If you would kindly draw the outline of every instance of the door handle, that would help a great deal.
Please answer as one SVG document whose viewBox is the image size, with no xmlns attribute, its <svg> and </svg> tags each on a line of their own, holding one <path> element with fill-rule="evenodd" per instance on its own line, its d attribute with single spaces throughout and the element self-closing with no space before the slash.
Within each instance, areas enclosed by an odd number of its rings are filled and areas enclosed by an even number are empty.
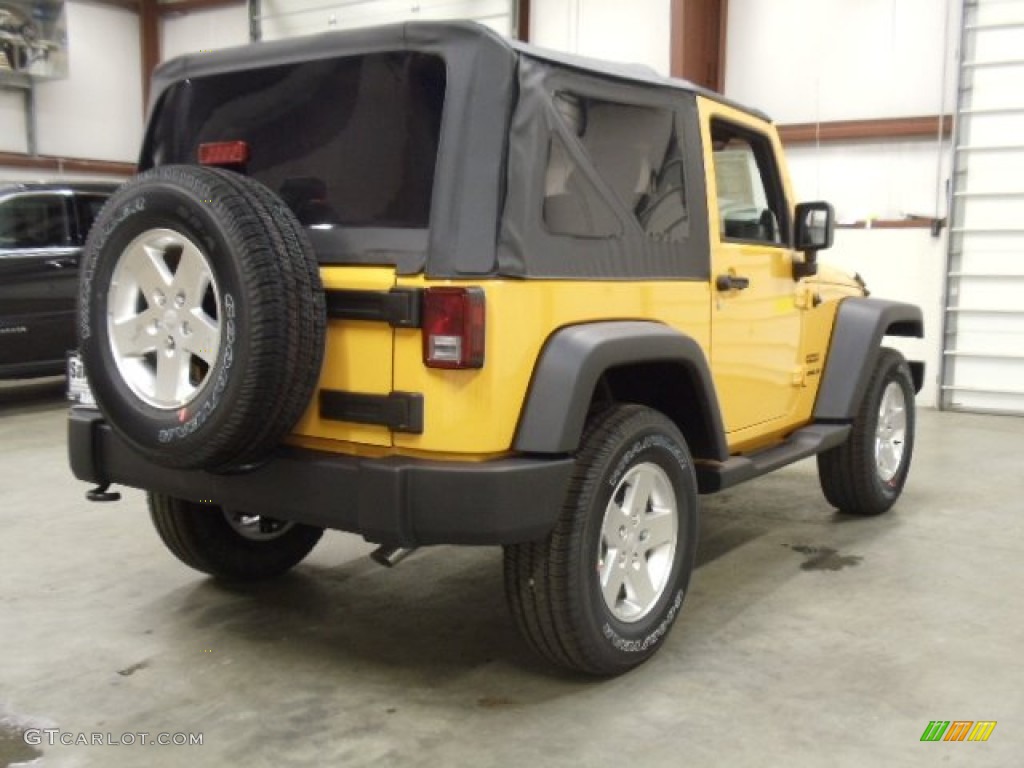
<svg viewBox="0 0 1024 768">
<path fill-rule="evenodd" d="M 716 286 L 717 290 L 722 292 L 736 290 L 742 290 L 748 288 L 750 284 L 749 278 L 745 277 L 728 274 L 723 274 L 716 277 Z"/>
<path fill-rule="evenodd" d="M 54 258 L 46 261 L 46 265 L 53 269 L 60 269 L 71 268 L 77 266 L 77 260 L 72 258 Z"/>
</svg>

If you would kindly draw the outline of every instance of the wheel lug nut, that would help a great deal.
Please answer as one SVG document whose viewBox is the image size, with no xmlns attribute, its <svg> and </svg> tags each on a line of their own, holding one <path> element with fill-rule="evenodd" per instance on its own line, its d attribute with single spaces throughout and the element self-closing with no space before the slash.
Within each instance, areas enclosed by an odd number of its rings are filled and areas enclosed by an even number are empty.
<svg viewBox="0 0 1024 768">
<path fill-rule="evenodd" d="M 153 296 L 155 303 L 159 306 L 163 307 L 166 303 L 166 297 L 160 290 L 155 291 Z"/>
<path fill-rule="evenodd" d="M 621 539 L 625 539 L 627 536 L 628 531 L 627 530 L 626 526 L 620 526 L 618 532 Z"/>
<path fill-rule="evenodd" d="M 181 331 L 182 335 L 187 336 L 191 334 L 190 324 L 185 320 L 181 325 Z"/>
<path fill-rule="evenodd" d="M 177 308 L 180 308 L 184 306 L 186 298 L 184 292 L 178 292 L 175 297 L 174 303 Z"/>
</svg>

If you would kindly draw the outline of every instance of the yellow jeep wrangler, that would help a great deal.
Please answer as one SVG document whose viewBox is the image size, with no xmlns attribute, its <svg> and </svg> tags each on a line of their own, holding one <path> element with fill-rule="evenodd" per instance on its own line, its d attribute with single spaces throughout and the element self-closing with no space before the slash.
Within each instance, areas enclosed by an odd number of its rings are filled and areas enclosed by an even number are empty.
<svg viewBox="0 0 1024 768">
<path fill-rule="evenodd" d="M 412 548 L 429 544 L 502 545 L 510 610 L 529 644 L 556 665 L 600 675 L 621 674 L 659 649 L 684 600 L 696 553 L 698 498 L 816 454 L 825 497 L 845 514 L 874 515 L 889 509 L 904 487 L 913 448 L 914 400 L 924 369 L 881 345 L 884 335 L 922 336 L 921 312 L 914 306 L 866 298 L 863 282 L 818 265 L 815 256 L 832 242 L 833 212 L 825 202 L 795 204 L 776 131 L 764 115 L 688 84 L 637 68 L 566 56 L 514 43 L 470 23 L 413 23 L 250 46 L 175 59 L 158 69 L 138 176 L 116 192 L 91 231 L 82 271 L 69 443 L 74 475 L 96 484 L 91 500 L 117 499 L 112 482 L 147 490 L 152 521 L 167 547 L 187 565 L 228 580 L 272 577 L 302 561 L 326 528 L 353 532 L 381 545 L 376 558 L 391 565 Z"/>
</svg>

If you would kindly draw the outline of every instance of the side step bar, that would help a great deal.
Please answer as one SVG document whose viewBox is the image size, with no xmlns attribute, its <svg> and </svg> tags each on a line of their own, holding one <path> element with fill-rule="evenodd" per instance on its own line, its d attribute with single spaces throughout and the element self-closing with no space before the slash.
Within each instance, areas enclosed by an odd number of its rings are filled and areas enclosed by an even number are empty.
<svg viewBox="0 0 1024 768">
<path fill-rule="evenodd" d="M 723 462 L 701 462 L 696 465 L 699 493 L 708 494 L 723 490 L 842 444 L 847 438 L 851 429 L 850 424 L 812 424 L 791 434 L 782 444 L 741 456 L 734 456 Z"/>
</svg>

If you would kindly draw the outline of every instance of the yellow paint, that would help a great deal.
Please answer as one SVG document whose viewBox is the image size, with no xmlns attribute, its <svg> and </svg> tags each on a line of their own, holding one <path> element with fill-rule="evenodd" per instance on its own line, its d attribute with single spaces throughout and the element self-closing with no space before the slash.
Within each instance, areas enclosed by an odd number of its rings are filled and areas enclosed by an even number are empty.
<svg viewBox="0 0 1024 768">
<path fill-rule="evenodd" d="M 399 329 L 395 335 L 395 390 L 424 393 L 425 429 L 423 435 L 394 434 L 394 446 L 406 450 L 470 453 L 496 453 L 509 450 L 534 368 L 545 341 L 560 327 L 594 321 L 652 319 L 685 330 L 707 351 L 709 338 L 709 289 L 705 283 L 678 281 L 638 282 L 517 280 L 497 280 L 472 283 L 443 283 L 447 285 L 480 285 L 486 295 L 486 347 L 484 367 L 478 370 L 445 370 L 425 368 L 422 361 L 421 332 L 417 329 Z M 421 277 L 398 279 L 401 286 L 425 286 L 429 284 Z"/>
<path fill-rule="evenodd" d="M 614 320 L 650 320 L 668 325 L 695 339 L 709 359 L 732 453 L 740 453 L 771 445 L 810 420 L 823 371 L 838 301 L 863 292 L 852 279 L 825 267 L 815 278 L 793 281 L 792 261 L 804 258 L 785 247 L 721 241 L 715 174 L 709 162 L 707 178 L 711 255 L 711 283 L 687 281 L 480 280 L 476 281 L 429 281 L 422 275 L 397 277 L 391 268 L 358 266 L 324 267 L 321 271 L 326 288 L 385 291 L 394 286 L 421 288 L 439 285 L 477 286 L 484 290 L 486 305 L 485 365 L 475 370 L 434 370 L 423 365 L 421 329 L 393 329 L 383 322 L 330 321 L 320 387 L 358 393 L 416 392 L 424 395 L 425 425 L 423 434 L 390 433 L 386 428 L 320 419 L 315 397 L 289 441 L 294 445 L 367 457 L 395 454 L 464 461 L 484 460 L 508 455 L 536 364 L 546 341 L 560 328 L 581 323 Z M 703 147 L 708 158 L 712 157 L 709 123 L 716 116 L 767 135 L 777 157 L 783 156 L 774 128 L 736 109 L 699 98 Z M 713 280 L 724 273 L 750 279 L 746 290 L 717 291 Z M 790 207 L 794 202 L 784 164 L 779 170 Z"/>
<path fill-rule="evenodd" d="M 718 118 L 766 137 L 779 164 L 779 174 L 791 216 L 795 202 L 781 144 L 773 127 L 753 116 L 719 103 L 698 97 L 704 154 L 708 159 L 706 177 L 711 251 L 712 279 L 721 274 L 748 277 L 751 286 L 741 291 L 717 292 L 712 318 L 712 352 L 710 360 L 731 453 L 747 452 L 771 445 L 810 420 L 822 373 L 838 301 L 845 296 L 862 294 L 855 281 L 823 268 L 817 278 L 793 280 L 793 263 L 804 258 L 787 247 L 723 241 L 722 237 L 711 133 L 711 121 Z"/>
<path fill-rule="evenodd" d="M 318 388 L 370 394 L 389 394 L 392 390 L 392 351 L 394 330 L 386 323 L 345 320 L 329 320 L 324 361 Z M 319 413 L 319 398 L 315 396 L 294 431 L 295 436 L 319 438 L 352 443 L 386 446 L 391 444 L 391 432 L 385 427 L 321 419 Z M 395 280 L 394 270 L 390 268 L 359 266 L 321 267 L 321 275 L 325 289 L 384 291 L 393 287 Z"/>
</svg>

